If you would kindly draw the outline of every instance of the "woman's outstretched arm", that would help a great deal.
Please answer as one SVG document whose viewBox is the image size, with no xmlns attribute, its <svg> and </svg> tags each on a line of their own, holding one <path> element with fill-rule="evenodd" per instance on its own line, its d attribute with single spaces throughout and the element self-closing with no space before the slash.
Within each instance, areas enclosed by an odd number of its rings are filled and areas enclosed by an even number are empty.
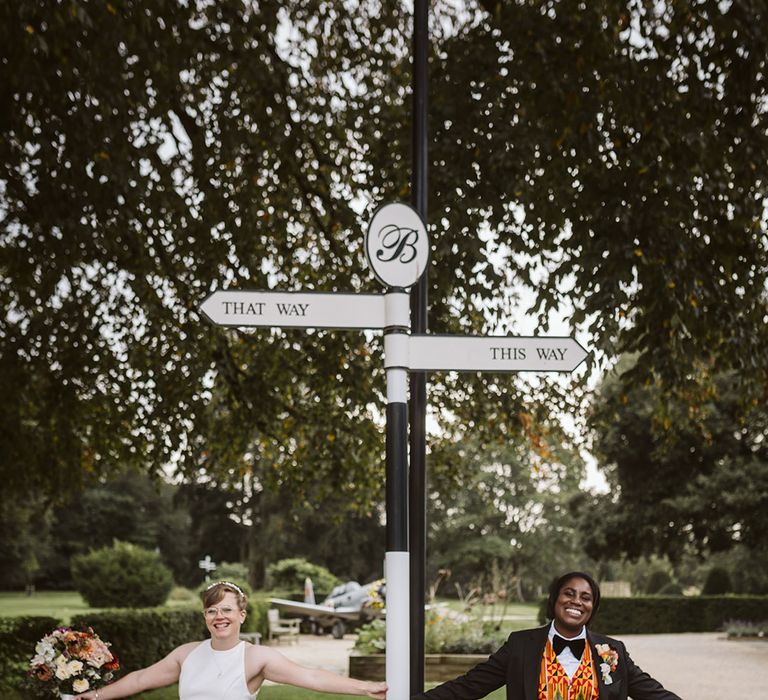
<svg viewBox="0 0 768 700">
<path fill-rule="evenodd" d="M 387 688 L 386 683 L 353 679 L 320 669 L 312 669 L 301 666 L 291 661 L 277 651 L 263 647 L 251 647 L 249 654 L 256 667 L 260 667 L 260 673 L 266 679 L 277 683 L 288 684 L 321 692 L 367 696 L 375 700 L 385 700 Z"/>
<path fill-rule="evenodd" d="M 148 667 L 130 673 L 117 681 L 98 690 L 91 690 L 76 696 L 85 700 L 112 700 L 131 696 L 147 690 L 171 685 L 179 680 L 181 666 L 185 658 L 200 642 L 193 642 L 176 648 L 160 661 Z"/>
</svg>

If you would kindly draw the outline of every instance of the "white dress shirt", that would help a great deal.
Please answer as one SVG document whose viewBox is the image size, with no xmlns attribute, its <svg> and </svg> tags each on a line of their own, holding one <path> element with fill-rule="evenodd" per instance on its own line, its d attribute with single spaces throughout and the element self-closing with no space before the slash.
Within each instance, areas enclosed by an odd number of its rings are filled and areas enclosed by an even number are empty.
<svg viewBox="0 0 768 700">
<path fill-rule="evenodd" d="M 570 681 L 575 674 L 581 662 L 581 658 L 576 658 L 570 648 L 566 647 L 557 657 L 568 677 Z M 548 637 L 551 644 L 555 634 L 569 641 L 572 640 L 584 639 L 586 644 L 586 628 L 583 626 L 580 633 L 574 637 L 566 637 L 556 631 L 553 620 L 550 626 Z"/>
</svg>

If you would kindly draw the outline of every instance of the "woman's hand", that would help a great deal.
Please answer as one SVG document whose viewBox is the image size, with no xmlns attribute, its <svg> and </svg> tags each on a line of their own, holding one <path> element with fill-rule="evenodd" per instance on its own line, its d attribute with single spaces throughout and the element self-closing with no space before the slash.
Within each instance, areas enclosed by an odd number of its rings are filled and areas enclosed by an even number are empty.
<svg viewBox="0 0 768 700">
<path fill-rule="evenodd" d="M 374 700 L 385 700 L 388 687 L 385 682 L 369 682 L 366 691 L 366 695 Z"/>
</svg>

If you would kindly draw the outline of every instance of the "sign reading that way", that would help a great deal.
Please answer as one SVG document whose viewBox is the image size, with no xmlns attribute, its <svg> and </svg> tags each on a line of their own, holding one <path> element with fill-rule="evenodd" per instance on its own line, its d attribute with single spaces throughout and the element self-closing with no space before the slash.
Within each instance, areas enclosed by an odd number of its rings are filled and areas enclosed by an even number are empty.
<svg viewBox="0 0 768 700">
<path fill-rule="evenodd" d="M 218 291 L 211 294 L 201 305 L 201 310 L 214 324 L 226 326 L 283 327 L 357 329 L 382 329 L 385 324 L 385 304 L 383 295 L 332 293 L 263 291 Z"/>
</svg>

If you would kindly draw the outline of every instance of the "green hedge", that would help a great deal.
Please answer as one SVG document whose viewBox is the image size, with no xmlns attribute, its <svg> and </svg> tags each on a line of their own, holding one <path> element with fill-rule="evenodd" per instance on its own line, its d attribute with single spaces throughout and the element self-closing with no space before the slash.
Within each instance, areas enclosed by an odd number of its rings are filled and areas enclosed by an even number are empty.
<svg viewBox="0 0 768 700">
<path fill-rule="evenodd" d="M 690 597 L 668 596 L 642 596 L 629 598 L 605 598 L 601 600 L 599 610 L 590 626 L 594 630 L 610 635 L 629 634 L 703 632 L 720 631 L 728 620 L 764 620 L 768 596 L 706 596 Z M 545 623 L 546 601 L 542 601 L 539 613 L 539 622 Z"/>
<path fill-rule="evenodd" d="M 90 627 L 105 641 L 111 643 L 111 648 L 121 663 L 120 675 L 156 662 L 180 644 L 207 638 L 208 634 L 200 608 L 176 609 L 119 609 L 79 614 L 72 617 L 70 626 L 77 629 Z M 21 688 L 37 641 L 61 625 L 61 621 L 53 617 L 27 616 L 0 618 L 0 693 Z M 266 639 L 268 601 L 249 601 L 250 629 L 261 632 Z"/>
<path fill-rule="evenodd" d="M 112 610 L 80 614 L 73 617 L 71 627 L 91 627 L 101 639 L 111 644 L 111 650 L 119 658 L 121 666 L 120 675 L 149 665 L 161 659 L 176 647 L 183 643 L 205 639 L 208 635 L 201 612 L 196 608 L 175 610 L 159 609 Z"/>
<path fill-rule="evenodd" d="M 0 617 L 0 691 L 5 691 L 12 688 L 18 689 L 26 676 L 29 660 L 34 656 L 36 643 L 43 637 L 59 626 L 61 622 L 56 618 L 44 616 L 23 616 L 19 617 Z"/>
<path fill-rule="evenodd" d="M 267 613 L 271 606 L 270 600 L 255 600 L 250 597 L 247 609 L 248 615 L 243 626 L 243 631 L 251 631 L 258 632 L 261 636 L 262 640 L 268 639 L 269 629 Z"/>
</svg>

